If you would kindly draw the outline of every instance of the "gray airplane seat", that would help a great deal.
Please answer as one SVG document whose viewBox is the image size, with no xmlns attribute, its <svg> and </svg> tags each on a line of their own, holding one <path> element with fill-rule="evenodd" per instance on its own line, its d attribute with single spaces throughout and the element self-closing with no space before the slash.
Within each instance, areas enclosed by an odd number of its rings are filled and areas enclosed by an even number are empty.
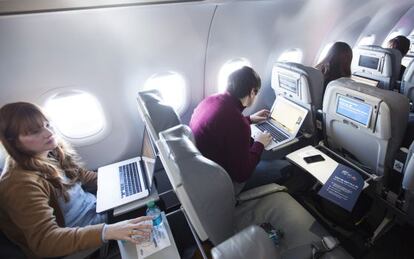
<svg viewBox="0 0 414 259">
<path fill-rule="evenodd" d="M 401 93 L 408 97 L 412 104 L 413 102 L 414 104 L 414 60 L 412 60 L 407 67 L 403 75 L 401 83 Z M 414 111 L 414 107 L 412 105 L 411 107 L 411 111 Z"/>
<path fill-rule="evenodd" d="M 351 66 L 352 73 L 355 79 L 359 77 L 361 81 L 369 82 L 372 86 L 390 90 L 399 89 L 399 85 L 396 83 L 399 77 L 401 66 L 401 53 L 396 49 L 390 49 L 372 45 L 368 45 L 366 46 L 359 46 L 353 50 L 353 58 Z"/>
<path fill-rule="evenodd" d="M 325 94 L 323 103 L 324 123 L 326 134 L 326 141 L 328 146 L 358 163 L 367 168 L 367 171 L 378 176 L 383 176 L 392 166 L 393 159 L 401 144 L 406 128 L 409 109 L 409 103 L 406 97 L 396 92 L 375 88 L 365 84 L 357 82 L 349 78 L 341 78 L 328 84 Z"/>
<path fill-rule="evenodd" d="M 253 256 L 260 258 L 311 258 L 311 243 L 320 241 L 323 236 L 329 236 L 328 232 L 298 203 L 279 185 L 273 184 L 258 187 L 241 193 L 236 199 L 231 179 L 223 168 L 214 162 L 204 157 L 198 150 L 192 141 L 192 134 L 190 128 L 184 125 L 180 125 L 159 133 L 161 139 L 156 143 L 160 153 L 160 157 L 172 185 L 182 205 L 183 210 L 188 219 L 189 224 L 194 230 L 198 239 L 203 241 L 208 240 L 216 247 L 212 250 L 214 258 L 248 258 L 255 258 Z M 263 233 L 263 229 L 253 226 L 268 222 L 275 227 L 284 231 L 284 236 L 277 247 L 269 240 L 267 234 Z M 325 254 L 337 255 L 331 258 L 351 258 L 340 246 Z"/>
<path fill-rule="evenodd" d="M 408 216 L 408 222 L 413 225 L 414 225 L 414 154 L 414 142 L 413 142 L 410 147 L 408 153 L 403 172 L 404 174 L 402 182 L 402 188 L 403 188 L 405 192 L 404 203 L 401 204 L 403 204 L 402 209 Z"/>
<path fill-rule="evenodd" d="M 313 135 L 316 131 L 317 110 L 322 108 L 322 103 L 324 87 L 324 80 L 322 72 L 312 67 L 305 66 L 299 63 L 283 62 L 278 62 L 273 65 L 272 74 L 271 85 L 275 92 L 276 98 L 278 96 L 282 96 L 309 110 L 309 113 L 302 127 L 304 131 Z"/>
<path fill-rule="evenodd" d="M 413 59 L 407 67 L 403 75 L 401 83 L 401 93 L 408 97 L 410 101 L 410 112 L 408 121 L 409 124 L 407 128 L 405 140 L 404 138 L 404 146 L 408 147 L 410 144 L 414 139 L 414 61 Z"/>
<path fill-rule="evenodd" d="M 172 107 L 166 104 L 165 104 L 159 91 L 154 89 L 155 90 L 147 90 L 138 92 L 137 98 L 138 108 L 140 115 L 144 122 L 147 128 L 153 142 L 158 141 L 158 133 L 162 131 L 172 127 L 180 124 L 180 120 L 178 115 Z"/>
</svg>

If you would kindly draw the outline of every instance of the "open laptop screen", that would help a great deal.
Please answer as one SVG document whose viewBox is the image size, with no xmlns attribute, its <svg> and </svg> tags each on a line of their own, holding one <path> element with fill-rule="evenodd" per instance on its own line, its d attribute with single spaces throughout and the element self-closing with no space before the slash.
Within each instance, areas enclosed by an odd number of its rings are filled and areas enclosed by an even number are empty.
<svg viewBox="0 0 414 259">
<path fill-rule="evenodd" d="M 152 186 L 153 176 L 155 168 L 155 164 L 157 156 L 151 139 L 148 132 L 146 127 L 145 126 L 143 137 L 141 151 L 141 156 L 143 161 L 142 165 L 145 166 L 145 170 L 147 174 L 148 184 L 149 188 Z"/>
<path fill-rule="evenodd" d="M 152 143 L 152 141 L 150 137 L 146 127 L 145 126 L 144 131 L 142 145 L 141 152 L 141 156 L 153 159 L 156 159 L 156 154 L 155 149 Z"/>
<path fill-rule="evenodd" d="M 296 134 L 298 130 L 299 125 L 301 125 L 301 121 L 305 118 L 306 114 L 306 110 L 297 108 L 297 105 L 282 97 L 276 97 L 280 100 L 277 100 L 272 110 L 271 117 L 275 122 L 282 125 L 285 130 L 292 134 Z"/>
<path fill-rule="evenodd" d="M 372 106 L 362 101 L 357 100 L 353 98 L 351 98 L 339 95 L 337 101 L 336 113 L 361 124 L 366 127 L 370 126 L 369 125 L 370 120 L 372 112 Z"/>
</svg>

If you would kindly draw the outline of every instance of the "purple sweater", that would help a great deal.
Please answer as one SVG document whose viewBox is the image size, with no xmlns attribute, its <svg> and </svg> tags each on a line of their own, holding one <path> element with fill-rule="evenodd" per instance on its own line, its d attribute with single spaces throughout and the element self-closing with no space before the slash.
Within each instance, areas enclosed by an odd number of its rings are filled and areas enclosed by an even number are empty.
<svg viewBox="0 0 414 259">
<path fill-rule="evenodd" d="M 214 161 L 223 167 L 234 182 L 244 182 L 250 177 L 259 161 L 264 148 L 262 144 L 251 139 L 250 121 L 249 117 L 245 117 L 241 114 L 244 108 L 239 100 L 227 93 L 210 96 L 203 100 L 195 109 L 190 122 L 190 126 L 193 132 L 196 142 L 198 148 L 204 156 Z"/>
</svg>

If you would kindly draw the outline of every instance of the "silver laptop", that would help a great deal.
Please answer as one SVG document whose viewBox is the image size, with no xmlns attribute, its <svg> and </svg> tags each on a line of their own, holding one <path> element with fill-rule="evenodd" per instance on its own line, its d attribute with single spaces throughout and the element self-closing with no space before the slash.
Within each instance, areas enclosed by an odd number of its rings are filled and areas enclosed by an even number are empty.
<svg viewBox="0 0 414 259">
<path fill-rule="evenodd" d="M 272 136 L 272 140 L 270 144 L 265 147 L 266 150 L 270 150 L 274 149 L 279 146 L 283 145 L 291 141 L 295 138 L 303 123 L 306 117 L 308 110 L 278 95 L 271 110 L 271 114 L 267 120 L 261 123 L 251 125 L 252 135 L 254 137 L 260 132 L 268 131 Z"/>
<path fill-rule="evenodd" d="M 133 158 L 98 168 L 97 191 L 97 199 L 96 212 L 98 213 L 147 197 L 150 193 L 150 189 L 152 185 L 154 167 L 156 156 L 155 150 L 151 144 L 147 131 L 144 128 L 144 136 L 142 144 L 142 156 Z"/>
</svg>

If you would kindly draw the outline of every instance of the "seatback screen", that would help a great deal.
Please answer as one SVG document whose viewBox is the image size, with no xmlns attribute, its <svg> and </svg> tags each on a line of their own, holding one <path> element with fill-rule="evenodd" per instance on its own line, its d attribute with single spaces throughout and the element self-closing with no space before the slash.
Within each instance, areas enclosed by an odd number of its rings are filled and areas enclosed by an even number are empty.
<svg viewBox="0 0 414 259">
<path fill-rule="evenodd" d="M 278 79 L 279 77 L 279 86 L 284 89 L 289 91 L 295 94 L 298 94 L 298 80 L 285 75 L 279 74 Z"/>
<path fill-rule="evenodd" d="M 371 105 L 355 99 L 343 96 L 339 96 L 337 102 L 336 113 L 341 115 L 365 126 L 366 127 L 368 127 L 370 120 L 372 112 L 372 107 Z"/>
<path fill-rule="evenodd" d="M 359 63 L 358 64 L 359 66 L 368 68 L 378 70 L 379 58 L 367 56 L 361 55 L 359 59 Z"/>
</svg>

